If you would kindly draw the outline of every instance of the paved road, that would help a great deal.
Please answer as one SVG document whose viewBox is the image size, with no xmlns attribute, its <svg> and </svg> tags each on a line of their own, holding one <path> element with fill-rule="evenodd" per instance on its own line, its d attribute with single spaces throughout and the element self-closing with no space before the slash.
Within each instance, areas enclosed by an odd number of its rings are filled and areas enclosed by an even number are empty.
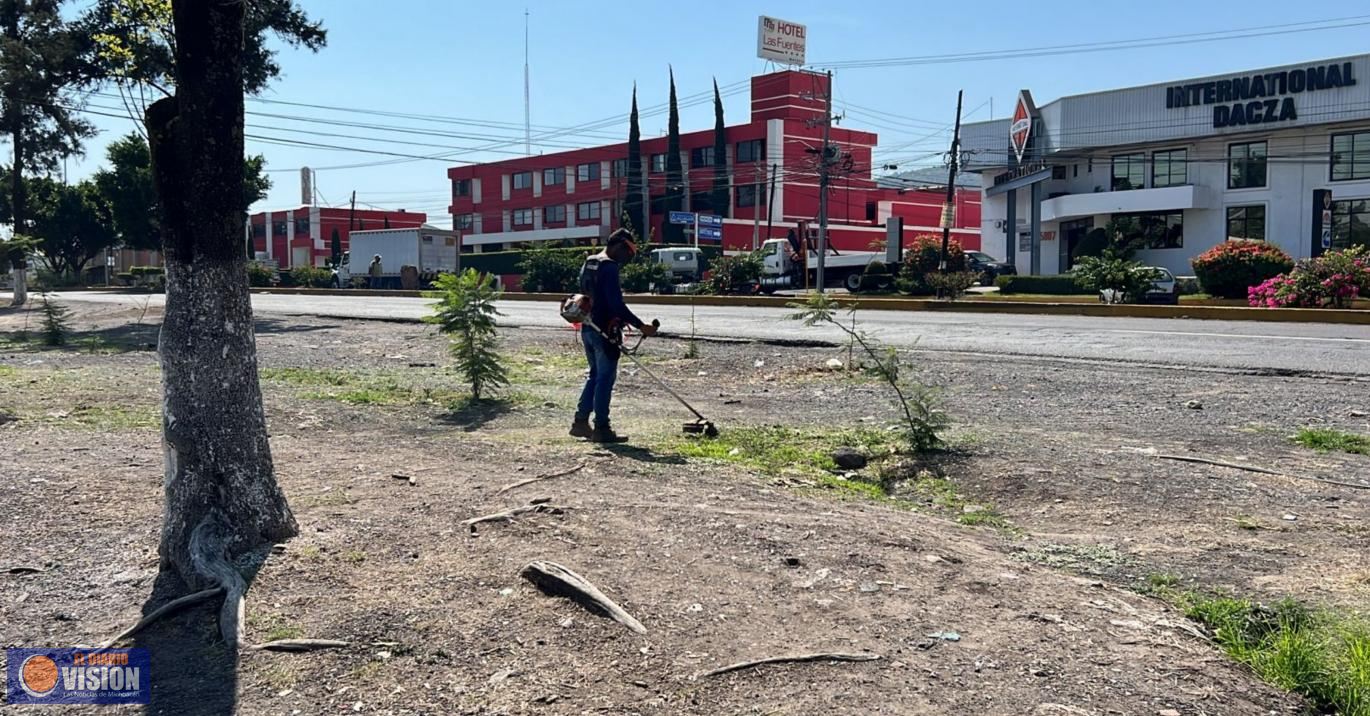
<svg viewBox="0 0 1370 716">
<path fill-rule="evenodd" d="M 857 317 L 864 329 L 890 344 L 934 350 L 1124 361 L 1204 367 L 1347 374 L 1370 377 L 1370 327 L 1321 324 L 1299 324 L 1159 319 L 873 311 L 863 311 Z M 362 318 L 417 319 L 428 313 L 428 301 L 417 298 L 362 296 L 311 296 L 254 294 L 253 301 L 257 313 Z M 807 328 L 785 318 L 789 310 L 776 308 L 697 307 L 694 315 L 700 336 L 842 341 L 842 334 L 834 328 Z M 500 303 L 503 325 L 526 327 L 564 327 L 553 303 L 508 301 Z M 661 318 L 663 330 L 675 334 L 690 332 L 690 308 L 685 306 L 644 306 L 640 316 Z M 94 292 L 67 292 L 58 297 L 72 300 L 140 305 L 146 297 Z M 153 305 L 159 305 L 164 296 L 153 295 Z"/>
</svg>

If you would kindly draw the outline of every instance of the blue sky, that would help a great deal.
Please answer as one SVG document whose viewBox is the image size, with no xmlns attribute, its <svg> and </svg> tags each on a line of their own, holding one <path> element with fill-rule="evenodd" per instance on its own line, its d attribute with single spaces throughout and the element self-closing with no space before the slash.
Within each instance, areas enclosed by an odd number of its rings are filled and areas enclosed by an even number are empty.
<svg viewBox="0 0 1370 716">
<path fill-rule="evenodd" d="M 808 25 L 808 59 L 818 67 L 829 62 L 1063 45 L 1270 26 L 1353 15 L 1353 6 L 1305 6 L 1285 0 L 1247 0 L 1236 13 L 1230 4 L 1168 0 L 1135 3 L 1065 0 L 1033 4 L 1005 1 L 936 3 L 792 0 L 785 2 L 576 2 L 529 0 L 533 134 L 625 115 L 634 81 L 643 109 L 667 101 L 667 65 L 674 65 L 680 97 L 709 91 L 712 77 L 724 88 L 767 70 L 755 54 L 757 14 L 766 13 Z M 418 128 L 448 136 L 411 135 L 249 116 L 249 133 L 425 156 L 451 150 L 399 144 L 395 140 L 459 147 L 502 145 L 499 150 L 463 154 L 465 160 L 491 160 L 522 152 L 524 3 L 445 0 L 302 0 L 301 5 L 329 29 L 329 45 L 319 54 L 283 49 L 280 59 L 284 74 L 262 98 L 496 123 L 492 126 L 427 122 L 249 102 L 248 111 Z M 1322 31 L 1187 45 L 997 61 L 840 70 L 835 73 L 835 109 L 855 104 L 843 125 L 878 132 L 882 148 L 900 148 L 876 160 L 898 159 L 902 168 L 939 161 L 926 156 L 946 147 L 958 89 L 965 89 L 969 121 L 986 119 L 1007 114 L 1019 88 L 1029 88 L 1040 104 L 1063 95 L 1365 52 L 1367 27 L 1363 25 Z M 320 169 L 317 190 L 327 204 L 342 204 L 355 189 L 360 204 L 427 211 L 446 225 L 446 162 L 427 160 L 351 169 Z M 388 157 L 249 141 L 249 151 L 265 154 L 276 186 L 259 208 L 297 206 L 300 196 L 298 169 L 386 161 Z M 73 182 L 99 167 L 106 142 L 132 129 L 128 120 L 94 117 L 103 132 L 69 168 Z M 534 152 L 605 143 L 626 137 L 626 122 L 534 143 Z M 682 107 L 682 130 L 712 127 L 711 103 Z M 746 121 L 748 95 L 744 86 L 724 100 L 729 124 Z M 665 132 L 665 113 L 643 118 L 644 136 Z M 375 137 L 376 141 L 304 135 L 279 128 Z"/>
</svg>

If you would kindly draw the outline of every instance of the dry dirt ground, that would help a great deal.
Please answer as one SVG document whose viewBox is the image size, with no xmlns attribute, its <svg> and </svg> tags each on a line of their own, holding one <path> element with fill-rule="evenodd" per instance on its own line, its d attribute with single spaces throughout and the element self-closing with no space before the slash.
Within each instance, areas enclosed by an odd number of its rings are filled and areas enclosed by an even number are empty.
<svg viewBox="0 0 1370 716">
<path fill-rule="evenodd" d="M 236 670 L 216 642 L 208 606 L 165 621 L 138 643 L 154 649 L 154 713 L 326 714 L 1294 714 L 1304 706 L 1228 660 L 1173 608 L 1138 591 L 1151 579 L 1359 610 L 1370 600 L 1368 493 L 1312 482 L 1159 459 L 1157 453 L 1195 454 L 1305 474 L 1365 480 L 1370 457 L 1309 453 L 1287 437 L 1307 423 L 1365 431 L 1370 389 L 1365 382 L 951 354 L 910 354 L 926 381 L 941 386 L 956 425 L 951 450 L 926 465 L 945 477 L 940 504 L 909 485 L 893 485 L 896 499 L 873 499 L 802 470 L 771 470 L 682 456 L 681 408 L 625 361 L 615 419 L 636 447 L 605 451 L 565 436 L 583 363 L 571 331 L 509 330 L 504 345 L 515 381 L 502 404 L 463 408 L 442 338 L 423 325 L 293 318 L 260 320 L 258 343 L 277 474 L 299 521 L 301 534 L 271 556 L 248 593 L 248 639 L 303 637 L 348 640 L 350 648 L 306 654 L 244 652 Z M 0 311 L 0 575 L 0 645 L 97 644 L 138 619 L 156 582 L 161 470 L 155 342 L 158 313 L 75 304 L 76 347 L 42 350 L 12 340 L 29 315 Z M 703 342 L 698 359 L 683 359 L 684 343 L 659 339 L 643 349 L 651 365 L 728 431 L 747 425 L 782 425 L 816 433 L 886 424 L 893 417 L 880 384 L 819 369 L 846 349 Z M 534 559 L 554 560 L 585 575 L 647 627 L 644 636 L 535 589 L 518 572 Z M 817 651 L 879 654 L 876 661 L 765 666 L 713 677 L 699 674 L 735 661 Z M 559 509 L 467 530 L 462 520 L 526 503 L 544 497 Z M 507 484 L 584 463 L 583 471 L 499 493 Z M 957 522 L 976 511 L 996 517 L 977 527 Z"/>
</svg>

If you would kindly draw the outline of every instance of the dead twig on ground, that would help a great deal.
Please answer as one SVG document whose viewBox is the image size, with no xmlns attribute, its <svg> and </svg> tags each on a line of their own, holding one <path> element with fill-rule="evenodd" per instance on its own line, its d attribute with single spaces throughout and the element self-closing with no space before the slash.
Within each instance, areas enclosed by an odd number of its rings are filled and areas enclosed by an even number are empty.
<svg viewBox="0 0 1370 716">
<path fill-rule="evenodd" d="M 1292 473 L 1285 471 L 1273 470 L 1256 466 L 1245 465 L 1210 459 L 1197 456 L 1193 456 L 1158 454 L 1156 458 L 1167 460 L 1210 465 L 1268 475 L 1281 476 L 1362 490 L 1370 490 L 1370 485 L 1354 483 L 1319 477 Z"/>
<path fill-rule="evenodd" d="M 186 607 L 217 596 L 224 592 L 224 587 L 216 587 L 180 597 L 158 608 L 144 617 L 136 623 L 99 647 L 99 650 L 105 650 L 122 641 L 133 636 L 153 622 L 166 615 Z"/>
<path fill-rule="evenodd" d="M 558 478 L 573 474 L 585 468 L 588 463 L 581 463 L 573 467 L 559 472 L 536 476 L 519 482 L 508 485 L 497 491 L 496 496 L 501 495 L 507 492 L 536 482 Z"/>
<path fill-rule="evenodd" d="M 699 674 L 696 678 L 709 677 L 769 664 L 794 663 L 802 663 L 822 661 L 851 662 L 864 662 L 878 660 L 882 657 L 877 654 L 864 653 L 858 654 L 827 652 L 773 657 L 736 663 Z"/>
<path fill-rule="evenodd" d="M 515 517 L 525 514 L 542 512 L 552 514 L 562 514 L 563 508 L 549 504 L 544 501 L 536 501 L 526 505 L 520 506 L 499 512 L 465 520 L 461 523 L 467 527 L 472 535 L 476 534 L 477 525 L 489 522 L 504 522 L 511 521 Z"/>
<path fill-rule="evenodd" d="M 326 649 L 345 648 L 350 646 L 350 642 L 337 640 L 319 639 L 282 639 L 248 647 L 252 650 L 258 650 L 288 652 L 298 653 Z"/>
<path fill-rule="evenodd" d="M 14 575 L 36 574 L 47 571 L 42 567 L 30 565 L 15 565 L 3 569 L 6 573 Z"/>
<path fill-rule="evenodd" d="M 524 567 L 520 574 L 545 593 L 568 598 L 594 612 L 608 617 L 624 625 L 636 633 L 643 634 L 647 632 L 645 626 L 597 588 L 594 584 L 568 568 L 553 562 L 537 560 Z"/>
</svg>

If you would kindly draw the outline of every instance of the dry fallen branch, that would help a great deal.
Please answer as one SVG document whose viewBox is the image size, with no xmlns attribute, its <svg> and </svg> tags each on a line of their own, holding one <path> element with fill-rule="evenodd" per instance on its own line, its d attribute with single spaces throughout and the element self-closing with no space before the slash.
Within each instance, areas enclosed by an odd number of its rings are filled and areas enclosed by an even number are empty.
<svg viewBox="0 0 1370 716">
<path fill-rule="evenodd" d="M 24 565 L 15 565 L 3 569 L 6 573 L 14 575 L 21 575 L 42 573 L 46 570 L 40 566 Z"/>
<path fill-rule="evenodd" d="M 1155 457 L 1160 459 L 1210 465 L 1268 475 L 1281 476 L 1362 490 L 1370 490 L 1370 485 L 1348 482 L 1313 476 L 1303 475 L 1259 467 L 1227 462 L 1194 456 L 1172 455 L 1160 454 Z"/>
<path fill-rule="evenodd" d="M 513 518 L 524 514 L 540 512 L 552 514 L 559 514 L 563 512 L 562 508 L 543 502 L 536 502 L 487 515 L 481 516 L 465 520 L 461 523 L 468 528 L 471 534 L 475 534 L 477 525 L 489 522 L 503 522 L 512 521 Z"/>
<path fill-rule="evenodd" d="M 608 617 L 626 626 L 635 633 L 644 634 L 648 631 L 638 620 L 629 614 L 611 599 L 605 595 L 593 584 L 575 572 L 561 565 L 548 561 L 539 560 L 530 563 L 521 571 L 521 575 L 545 593 L 568 598 L 594 612 Z"/>
<path fill-rule="evenodd" d="M 800 663 L 823 661 L 854 662 L 866 662 L 880 659 L 881 655 L 868 653 L 856 654 L 823 652 L 817 653 L 774 657 L 737 663 L 718 668 L 701 674 L 697 678 L 714 676 L 767 664 Z"/>
<path fill-rule="evenodd" d="M 536 476 L 519 482 L 508 485 L 497 491 L 496 495 L 501 495 L 509 491 L 540 481 L 553 479 L 566 476 L 578 472 L 586 467 L 586 463 L 581 463 L 573 467 L 559 472 Z"/>
<path fill-rule="evenodd" d="M 349 646 L 350 642 L 337 640 L 319 639 L 281 639 L 248 647 L 253 650 L 261 650 L 299 653 L 325 649 L 344 648 Z"/>
<path fill-rule="evenodd" d="M 225 591 L 223 587 L 217 587 L 180 597 L 158 608 L 144 617 L 138 622 L 99 647 L 99 650 L 105 650 L 122 641 L 133 636 L 150 624 L 163 616 L 186 607 L 217 596 Z"/>
</svg>

